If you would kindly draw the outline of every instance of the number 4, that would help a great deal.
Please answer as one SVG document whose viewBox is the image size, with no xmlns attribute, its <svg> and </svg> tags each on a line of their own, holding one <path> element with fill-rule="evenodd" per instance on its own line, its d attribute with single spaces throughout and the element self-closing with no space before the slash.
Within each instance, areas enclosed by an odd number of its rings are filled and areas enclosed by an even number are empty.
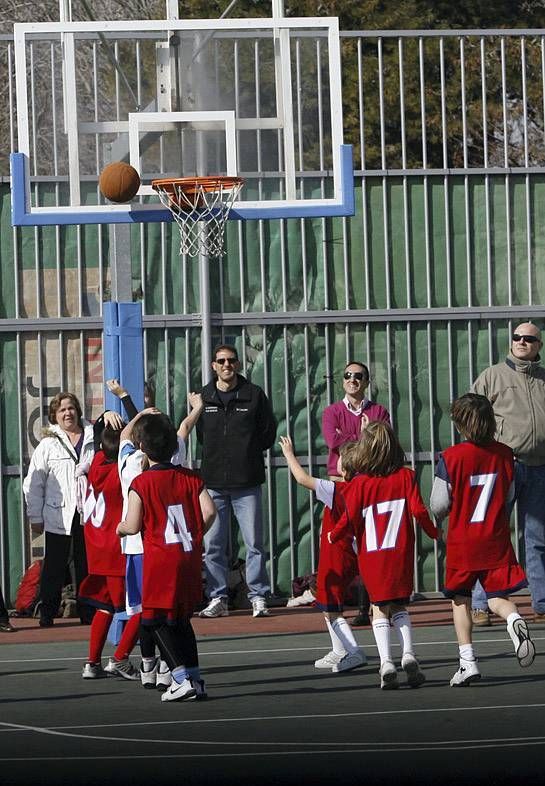
<svg viewBox="0 0 545 786">
<path fill-rule="evenodd" d="M 482 523 L 485 519 L 487 510 L 496 480 L 497 473 L 489 473 L 491 474 L 473 475 L 470 476 L 470 487 L 483 486 L 478 501 L 469 523 Z"/>
<path fill-rule="evenodd" d="M 167 519 L 165 531 L 165 542 L 168 544 L 177 543 L 181 543 L 184 551 L 188 552 L 192 551 L 192 537 L 187 527 L 186 521 L 182 505 L 173 505 L 167 507 Z"/>
</svg>

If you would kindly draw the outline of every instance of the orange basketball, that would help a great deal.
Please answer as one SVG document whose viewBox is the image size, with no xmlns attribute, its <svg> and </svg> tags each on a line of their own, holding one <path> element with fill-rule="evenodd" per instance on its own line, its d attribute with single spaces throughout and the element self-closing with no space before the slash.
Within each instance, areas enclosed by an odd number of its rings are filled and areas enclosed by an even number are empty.
<svg viewBox="0 0 545 786">
<path fill-rule="evenodd" d="M 140 177 L 137 171 L 130 165 L 124 162 L 114 162 L 107 165 L 102 171 L 99 178 L 99 188 L 104 197 L 113 202 L 120 203 L 127 202 L 134 198 L 140 186 Z"/>
</svg>

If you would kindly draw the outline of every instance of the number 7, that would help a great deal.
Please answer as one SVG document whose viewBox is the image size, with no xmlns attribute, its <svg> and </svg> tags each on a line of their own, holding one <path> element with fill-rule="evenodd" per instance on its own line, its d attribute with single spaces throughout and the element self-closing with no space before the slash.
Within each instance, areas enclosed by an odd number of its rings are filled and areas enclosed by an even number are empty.
<svg viewBox="0 0 545 786">
<path fill-rule="evenodd" d="M 483 487 L 469 523 L 480 523 L 484 521 L 497 476 L 497 473 L 489 473 L 491 474 L 473 475 L 470 476 L 470 487 L 481 486 Z"/>
</svg>

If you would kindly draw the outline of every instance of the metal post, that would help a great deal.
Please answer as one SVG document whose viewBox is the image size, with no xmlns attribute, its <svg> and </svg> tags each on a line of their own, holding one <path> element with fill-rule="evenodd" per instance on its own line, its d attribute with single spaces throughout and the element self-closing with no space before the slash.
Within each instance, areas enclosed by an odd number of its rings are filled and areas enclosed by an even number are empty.
<svg viewBox="0 0 545 786">
<path fill-rule="evenodd" d="M 211 323 L 210 300 L 209 257 L 209 256 L 203 253 L 199 253 L 199 283 L 200 299 L 201 321 L 201 375 L 203 387 L 210 381 L 211 371 Z"/>
</svg>

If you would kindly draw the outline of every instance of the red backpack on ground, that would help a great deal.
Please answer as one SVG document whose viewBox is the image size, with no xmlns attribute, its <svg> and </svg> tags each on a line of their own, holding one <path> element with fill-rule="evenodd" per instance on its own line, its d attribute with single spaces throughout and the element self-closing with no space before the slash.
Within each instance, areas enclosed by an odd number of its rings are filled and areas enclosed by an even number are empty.
<svg viewBox="0 0 545 786">
<path fill-rule="evenodd" d="M 18 588 L 15 600 L 15 609 L 18 616 L 26 616 L 31 617 L 35 615 L 35 611 L 39 596 L 40 579 L 43 560 L 37 560 L 30 565 L 23 577 Z"/>
</svg>

